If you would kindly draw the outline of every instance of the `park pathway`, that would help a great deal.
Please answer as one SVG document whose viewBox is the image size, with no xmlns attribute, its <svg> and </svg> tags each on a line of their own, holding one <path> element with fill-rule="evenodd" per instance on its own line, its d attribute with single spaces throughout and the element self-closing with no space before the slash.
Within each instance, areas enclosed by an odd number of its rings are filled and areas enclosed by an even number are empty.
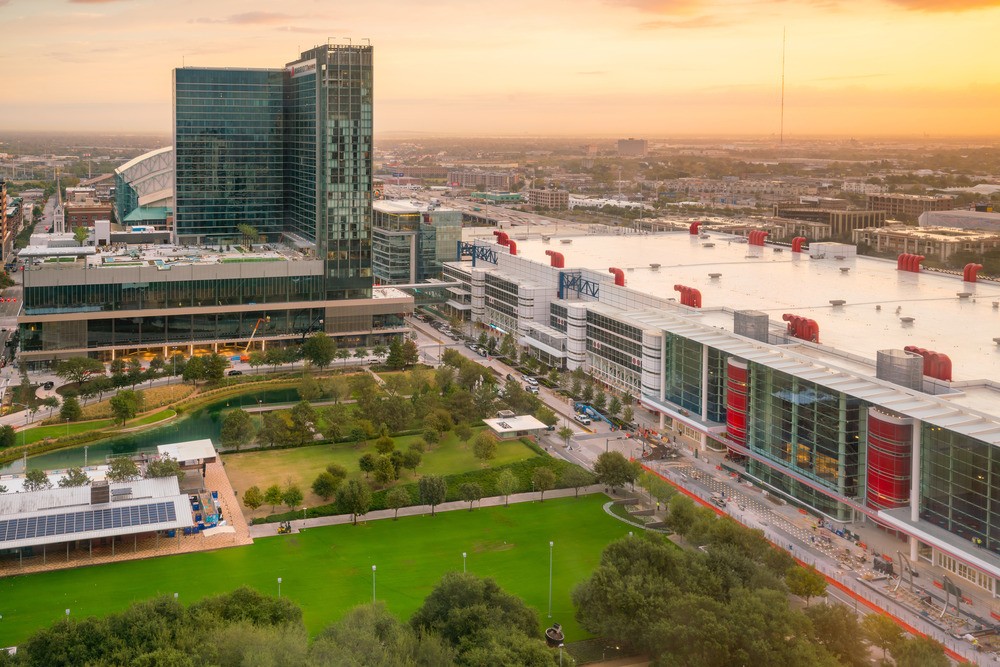
<svg viewBox="0 0 1000 667">
<path fill-rule="evenodd" d="M 307 528 L 351 523 L 353 516 L 347 514 L 292 520 L 292 532 Z M 254 539 L 277 535 L 279 523 L 271 523 L 252 525 L 249 528 L 250 537 Z M 431 514 L 431 505 L 415 505 L 399 509 L 399 517 Z M 466 501 L 451 501 L 436 506 L 435 513 L 442 512 L 464 510 L 468 511 L 470 504 Z M 359 521 L 391 519 L 395 516 L 395 510 L 376 510 L 359 517 Z M 536 492 L 512 494 L 509 498 L 510 503 L 538 502 L 540 493 Z M 485 497 L 472 505 L 480 508 L 502 506 L 504 502 L 504 496 Z M 567 489 L 556 489 L 544 492 L 545 499 L 575 496 L 575 489 Z M 593 485 L 579 488 L 580 495 L 604 492 L 604 485 Z"/>
</svg>

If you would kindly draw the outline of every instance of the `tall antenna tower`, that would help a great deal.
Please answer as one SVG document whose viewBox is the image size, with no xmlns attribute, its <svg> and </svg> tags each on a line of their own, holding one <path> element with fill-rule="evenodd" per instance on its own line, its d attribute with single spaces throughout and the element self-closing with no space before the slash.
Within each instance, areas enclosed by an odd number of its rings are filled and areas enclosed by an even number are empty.
<svg viewBox="0 0 1000 667">
<path fill-rule="evenodd" d="M 786 40 L 786 29 L 783 27 L 782 54 L 781 92 L 780 126 L 780 145 L 784 146 L 783 144 L 784 105 L 785 85 L 785 62 Z"/>
</svg>

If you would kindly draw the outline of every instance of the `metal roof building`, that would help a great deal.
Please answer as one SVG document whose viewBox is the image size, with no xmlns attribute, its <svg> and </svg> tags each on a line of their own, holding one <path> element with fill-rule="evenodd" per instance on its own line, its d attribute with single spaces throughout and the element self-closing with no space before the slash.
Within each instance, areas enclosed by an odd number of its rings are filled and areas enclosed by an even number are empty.
<svg viewBox="0 0 1000 667">
<path fill-rule="evenodd" d="M 106 484 L 96 483 L 91 485 L 17 493 L 0 494 L 0 552 L 87 540 L 91 540 L 190 527 L 193 523 L 187 496 L 180 492 L 177 477 L 167 477 Z"/>
</svg>

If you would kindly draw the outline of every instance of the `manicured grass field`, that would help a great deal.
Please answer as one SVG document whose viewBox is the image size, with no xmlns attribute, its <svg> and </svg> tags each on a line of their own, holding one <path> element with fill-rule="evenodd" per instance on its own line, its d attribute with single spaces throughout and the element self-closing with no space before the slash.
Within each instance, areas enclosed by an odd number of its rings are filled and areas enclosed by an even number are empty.
<svg viewBox="0 0 1000 667">
<path fill-rule="evenodd" d="M 58 424 L 36 427 L 25 430 L 23 434 L 25 444 L 31 444 L 49 438 L 56 438 L 68 435 L 95 430 L 107 427 L 113 424 L 113 419 L 102 419 L 93 421 L 77 422 L 66 424 Z M 22 435 L 18 433 L 14 444 L 22 445 Z"/>
<path fill-rule="evenodd" d="M 177 413 L 172 409 L 165 409 L 128 422 L 125 427 L 141 426 L 159 422 L 174 416 Z"/>
<path fill-rule="evenodd" d="M 121 610 L 133 601 L 176 592 L 184 603 L 246 584 L 271 595 L 277 593 L 277 577 L 282 577 L 281 594 L 301 605 L 308 630 L 313 635 L 352 607 L 372 600 L 372 564 L 376 565 L 376 595 L 395 614 L 408 619 L 444 573 L 462 569 L 462 551 L 466 552 L 468 571 L 496 579 L 501 586 L 534 607 L 544 628 L 554 621 L 563 624 L 568 642 L 586 638 L 575 620 L 570 595 L 574 586 L 593 572 L 605 544 L 628 533 L 630 527 L 603 513 L 604 496 L 595 495 L 484 509 L 370 522 L 359 526 L 344 525 L 308 529 L 300 534 L 263 538 L 249 546 L 0 579 L 0 646 L 15 645 L 39 628 L 64 618 L 66 608 L 77 619 Z M 553 612 L 548 619 L 549 541 L 553 541 Z"/>
<path fill-rule="evenodd" d="M 299 485 L 305 496 L 305 506 L 313 506 L 326 503 L 311 492 L 311 486 L 317 475 L 331 463 L 340 463 L 350 472 L 349 478 L 363 478 L 358 466 L 358 459 L 365 453 L 377 454 L 373 444 L 357 446 L 352 442 L 334 445 L 319 445 L 296 448 L 224 455 L 227 475 L 240 496 L 249 486 L 256 485 L 263 490 L 272 484 L 284 486 L 289 479 Z M 416 470 L 418 475 L 446 475 L 479 468 L 482 464 L 474 456 L 471 443 L 461 443 L 450 431 L 433 449 L 424 452 L 422 464 Z M 490 462 L 490 467 L 532 458 L 537 455 L 520 441 L 510 441 L 499 444 L 496 458 Z M 395 438 L 396 448 L 405 451 L 410 444 L 422 438 L 415 435 Z M 271 513 L 271 506 L 264 506 L 250 516 L 265 516 Z M 404 469 L 401 482 L 413 480 L 413 474 Z"/>
</svg>

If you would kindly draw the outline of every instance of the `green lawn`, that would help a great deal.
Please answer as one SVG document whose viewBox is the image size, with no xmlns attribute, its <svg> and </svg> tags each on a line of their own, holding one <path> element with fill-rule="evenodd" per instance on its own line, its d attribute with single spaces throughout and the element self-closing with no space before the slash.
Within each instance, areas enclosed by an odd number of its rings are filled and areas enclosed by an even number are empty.
<svg viewBox="0 0 1000 667">
<path fill-rule="evenodd" d="M 113 420 L 109 419 L 98 420 L 60 424 L 30 428 L 23 432 L 24 439 L 23 444 L 29 444 L 49 438 L 57 438 L 63 436 L 105 428 L 113 424 Z M 22 436 L 18 433 L 15 444 L 22 445 Z"/>
<path fill-rule="evenodd" d="M 177 413 L 172 409 L 165 409 L 131 421 L 126 424 L 126 427 L 142 426 L 158 422 L 172 417 Z"/>
<path fill-rule="evenodd" d="M 444 572 L 462 569 L 462 551 L 468 553 L 468 571 L 495 578 L 503 588 L 521 597 L 538 612 L 543 628 L 554 621 L 563 624 L 568 642 L 586 638 L 575 620 L 570 597 L 572 588 L 593 571 L 607 542 L 625 535 L 631 528 L 602 512 L 604 496 L 597 495 L 477 510 L 372 522 L 357 526 L 346 525 L 309 529 L 299 534 L 261 539 L 249 546 L 0 579 L 2 610 L 0 645 L 15 645 L 38 628 L 64 618 L 67 607 L 75 619 L 118 611 L 134 601 L 177 592 L 184 603 L 246 584 L 272 595 L 277 592 L 277 577 L 282 577 L 281 593 L 302 606 L 306 626 L 313 635 L 353 606 L 371 601 L 373 564 L 377 566 L 376 595 L 394 613 L 408 619 Z M 548 620 L 549 540 L 553 540 L 553 616 Z"/>
<path fill-rule="evenodd" d="M 263 489 L 272 484 L 285 485 L 288 479 L 299 485 L 306 496 L 304 503 L 309 506 L 326 503 L 311 492 L 311 486 L 317 475 L 333 462 L 341 464 L 351 473 L 350 478 L 360 478 L 362 474 L 358 467 L 358 459 L 365 453 L 376 453 L 373 444 L 357 447 L 353 442 L 334 445 L 318 445 L 295 448 L 223 455 L 226 470 L 233 487 L 242 496 L 243 491 L 254 484 Z M 417 469 L 418 475 L 446 475 L 478 468 L 482 465 L 473 455 L 471 443 L 460 443 L 450 431 L 434 449 L 424 452 L 422 464 Z M 498 446 L 497 457 L 490 462 L 491 467 L 531 458 L 537 455 L 520 441 L 507 441 Z M 421 439 L 420 435 L 396 437 L 396 448 L 405 451 L 411 443 Z M 251 515 L 257 517 L 270 514 L 270 506 L 264 506 Z M 401 482 L 414 480 L 411 472 L 403 470 Z"/>
</svg>

